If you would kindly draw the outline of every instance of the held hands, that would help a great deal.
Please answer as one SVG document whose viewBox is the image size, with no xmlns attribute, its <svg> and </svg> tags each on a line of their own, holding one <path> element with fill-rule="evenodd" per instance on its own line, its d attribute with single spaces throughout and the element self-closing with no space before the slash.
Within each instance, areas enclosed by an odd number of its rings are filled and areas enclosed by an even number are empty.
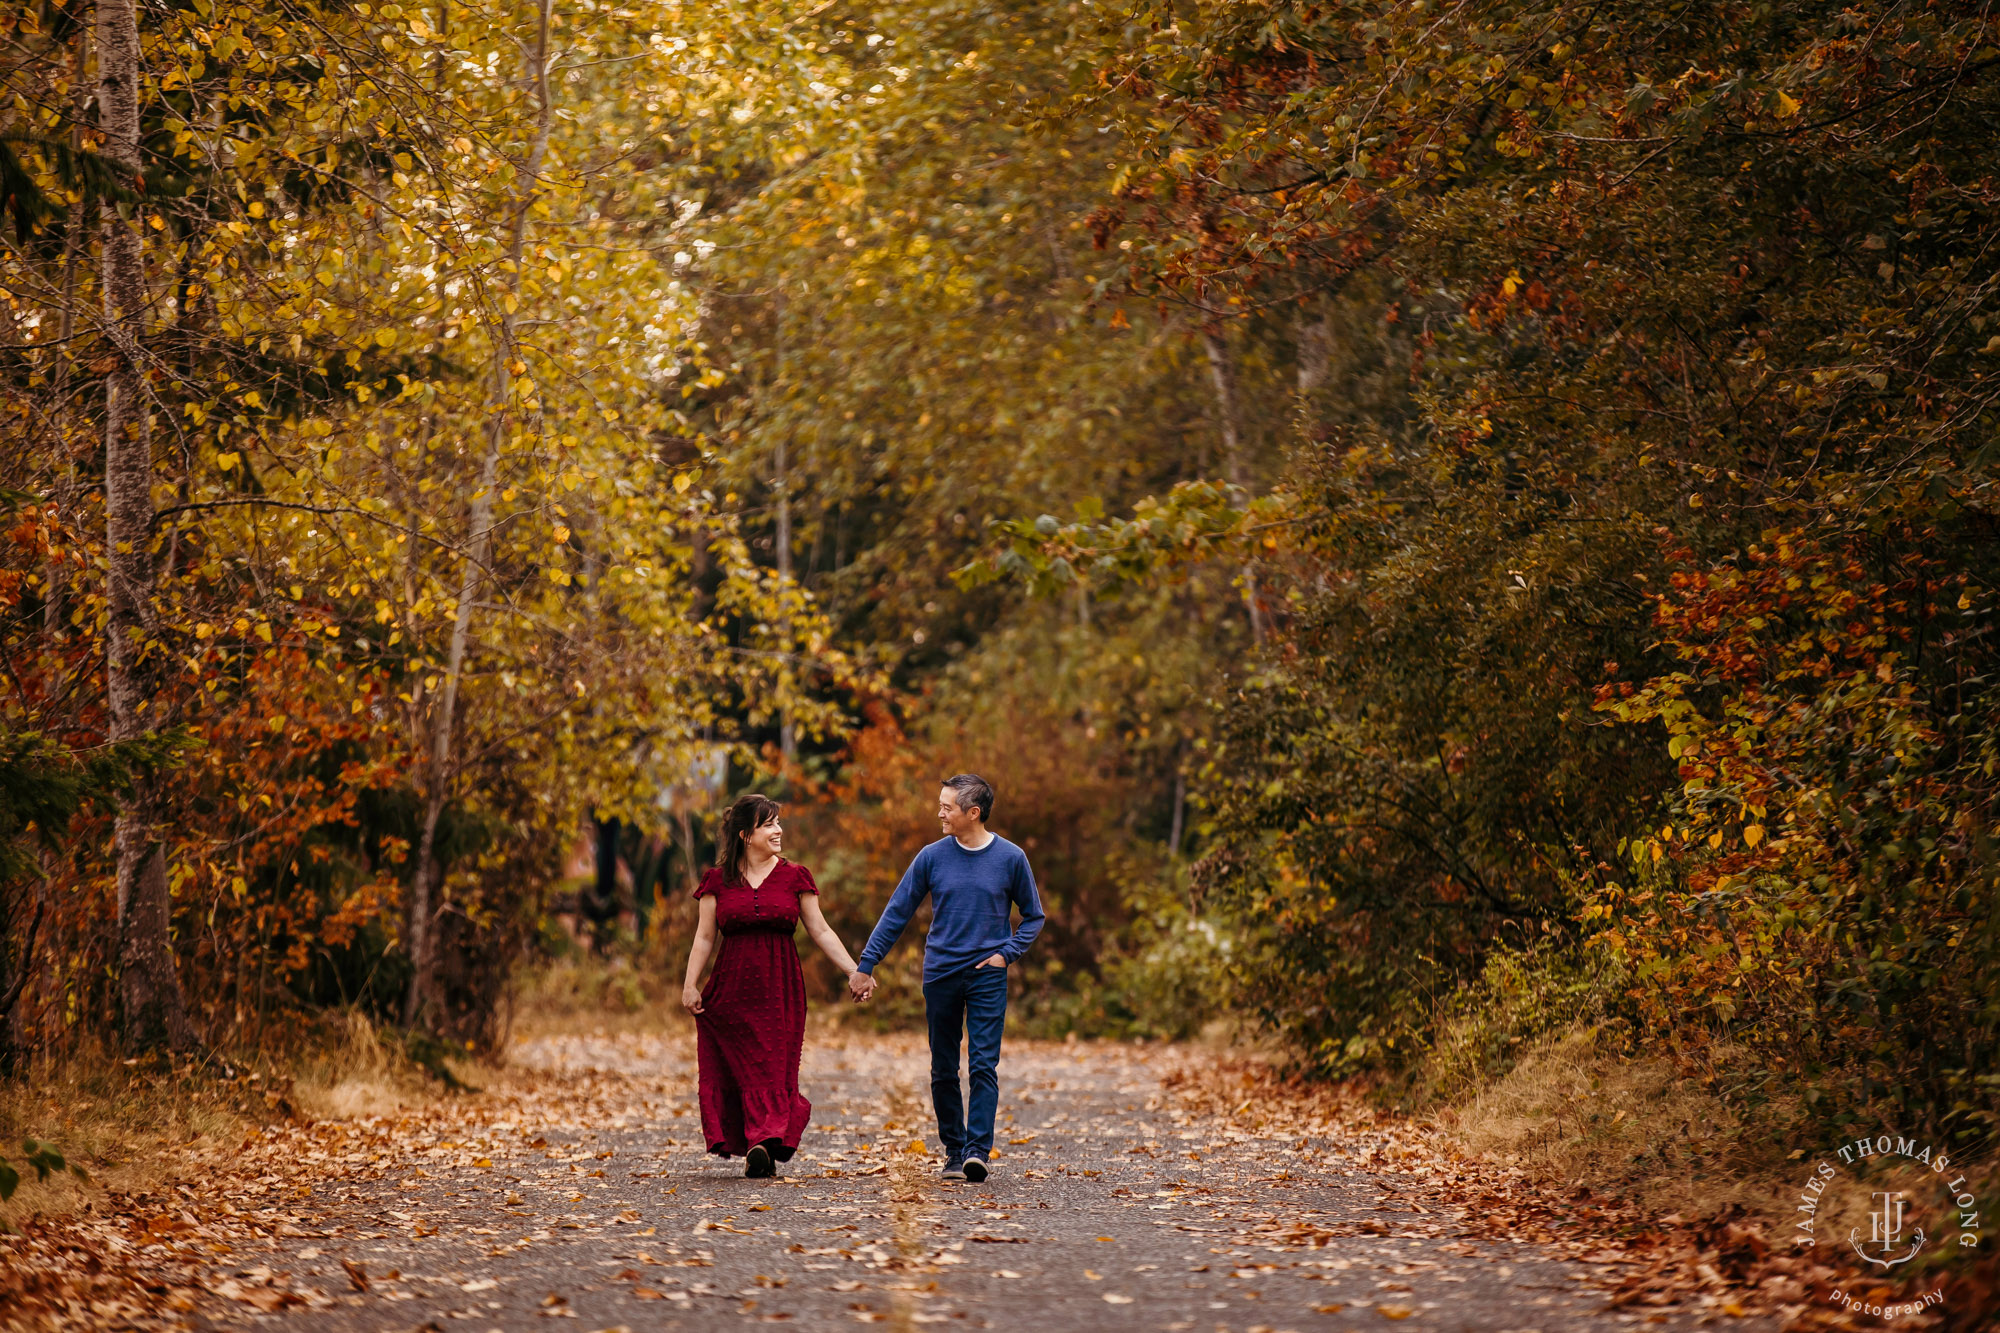
<svg viewBox="0 0 2000 1333">
<path fill-rule="evenodd" d="M 697 1015 L 702 1013 L 704 1008 L 700 990 L 692 983 L 685 985 L 681 999 L 684 1006 L 690 1013 Z"/>
<path fill-rule="evenodd" d="M 849 973 L 848 984 L 850 996 L 857 1003 L 865 1003 L 872 997 L 877 985 L 876 979 L 871 975 L 857 970 Z"/>
</svg>

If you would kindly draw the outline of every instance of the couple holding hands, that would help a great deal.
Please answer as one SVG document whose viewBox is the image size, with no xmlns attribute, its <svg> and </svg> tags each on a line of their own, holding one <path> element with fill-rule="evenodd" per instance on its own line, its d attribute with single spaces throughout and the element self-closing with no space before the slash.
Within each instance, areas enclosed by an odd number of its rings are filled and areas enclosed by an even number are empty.
<svg viewBox="0 0 2000 1333">
<path fill-rule="evenodd" d="M 724 814 L 716 863 L 696 890 L 700 915 L 686 970 L 683 1003 L 697 1019 L 699 1098 L 705 1140 L 711 1153 L 746 1158 L 745 1176 L 767 1178 L 796 1151 L 812 1107 L 797 1089 L 806 1011 L 804 980 L 792 933 L 802 919 L 811 940 L 847 975 L 851 998 L 864 1004 L 877 988 L 873 972 L 928 895 L 932 903 L 923 984 L 930 1045 L 932 1098 L 945 1160 L 944 1179 L 986 1180 L 998 1102 L 997 1068 L 1007 1001 L 1007 970 L 1033 943 L 1045 920 L 1030 867 L 1023 849 L 986 829 L 995 798 L 992 786 L 977 775 L 961 774 L 944 781 L 936 810 L 944 836 L 920 851 L 902 878 L 856 963 L 823 917 L 810 871 L 782 857 L 780 806 L 762 795 L 743 795 Z M 698 984 L 720 932 L 725 944 L 705 988 Z M 970 1102 L 960 1089 L 960 1046 L 968 1053 Z"/>
</svg>

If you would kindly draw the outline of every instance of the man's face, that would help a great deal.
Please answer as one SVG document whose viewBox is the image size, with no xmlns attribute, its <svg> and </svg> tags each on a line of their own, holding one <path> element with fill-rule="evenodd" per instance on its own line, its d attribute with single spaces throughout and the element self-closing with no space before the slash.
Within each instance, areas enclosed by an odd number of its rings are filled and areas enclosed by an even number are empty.
<svg viewBox="0 0 2000 1333">
<path fill-rule="evenodd" d="M 956 793 L 950 786 L 941 789 L 938 806 L 938 816 L 945 836 L 962 837 L 975 833 L 980 824 L 977 806 L 959 806 Z"/>
</svg>

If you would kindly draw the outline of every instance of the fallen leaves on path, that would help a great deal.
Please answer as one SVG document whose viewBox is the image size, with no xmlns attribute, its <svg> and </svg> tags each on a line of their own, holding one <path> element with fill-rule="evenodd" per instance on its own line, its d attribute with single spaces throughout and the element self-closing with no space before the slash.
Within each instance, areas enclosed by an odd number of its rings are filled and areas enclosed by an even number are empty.
<svg viewBox="0 0 2000 1333">
<path fill-rule="evenodd" d="M 661 1040 L 628 1052 L 617 1038 L 544 1042 L 534 1064 L 494 1078 L 486 1091 L 385 1116 L 269 1126 L 224 1149 L 188 1150 L 202 1183 L 100 1197 L 88 1214 L 0 1238 L 0 1329 L 186 1328 L 228 1315 L 260 1316 L 345 1303 L 493 1293 L 495 1274 L 369 1266 L 343 1249 L 357 1237 L 388 1237 L 426 1247 L 443 1231 L 499 1263 L 528 1243 L 522 1227 L 581 1229 L 619 1240 L 618 1289 L 657 1308 L 773 1295 L 785 1279 L 759 1277 L 737 1294 L 662 1271 L 714 1268 L 698 1239 L 764 1236 L 807 1268 L 846 1268 L 825 1290 L 860 1294 L 868 1281 L 958 1272 L 978 1246 L 1032 1246 L 1039 1237 L 997 1210 L 955 1240 L 886 1241 L 833 1218 L 801 1242 L 777 1237 L 768 1203 L 754 1198 L 693 1214 L 686 1196 L 658 1207 L 591 1206 L 608 1165 L 635 1181 L 652 1177 L 662 1164 L 583 1145 L 592 1130 L 654 1125 L 668 1135 L 663 1152 L 707 1161 L 686 1088 L 660 1080 Z M 1463 1281 L 1439 1268 L 1446 1256 L 1496 1263 L 1525 1246 L 1573 1258 L 1611 1319 L 1677 1311 L 1704 1322 L 1770 1316 L 1790 1329 L 1829 1330 L 1858 1326 L 1818 1300 L 1827 1283 L 1847 1279 L 1770 1245 L 1751 1217 L 1647 1218 L 1613 1200 L 1536 1183 L 1514 1168 L 1456 1157 L 1433 1127 L 1381 1114 L 1350 1091 L 1285 1081 L 1263 1066 L 1193 1050 L 1104 1048 L 1093 1059 L 1098 1075 L 1112 1055 L 1129 1065 L 1131 1106 L 1145 1103 L 1144 1129 L 1103 1100 L 1086 1113 L 1053 1082 L 1008 1109 L 1036 1127 L 1010 1136 L 1022 1178 L 1099 1177 L 1100 1171 L 1045 1151 L 1058 1142 L 1124 1158 L 1144 1147 L 1148 1174 L 1098 1186 L 1129 1215 L 1209 1247 L 1227 1284 L 1356 1280 L 1338 1242 L 1358 1238 L 1423 1240 L 1373 1267 L 1371 1291 L 1315 1308 L 1399 1321 L 1425 1315 L 1408 1282 Z M 814 1175 L 827 1180 L 888 1173 L 884 1201 L 901 1208 L 923 1196 L 912 1182 L 931 1168 L 900 1123 L 816 1127 Z M 1103 1304 L 1121 1306 L 1117 1235 L 1085 1235 Z M 1977 1272 L 1958 1275 L 1949 1314 L 1982 1308 Z M 463 1190 L 486 1210 L 447 1216 L 436 1205 L 440 1187 Z M 579 1318 L 566 1295 L 549 1290 L 534 1320 Z M 337 1218 L 342 1235 L 316 1230 L 311 1218 Z M 1174 1179 L 1174 1159 L 1203 1170 Z M 850 1317 L 890 1318 L 864 1303 Z M 1069 1056 L 1041 1057 L 1058 1075 Z M 1903 1321 L 1904 1328 L 1972 1327 Z"/>
<path fill-rule="evenodd" d="M 1479 1252 L 1469 1239 L 1550 1247 L 1595 1270 L 1609 1310 L 1693 1310 L 1701 1320 L 1771 1318 L 1787 1333 L 1881 1328 L 1881 1321 L 1850 1315 L 1830 1304 L 1829 1293 L 1842 1289 L 1877 1305 L 1911 1298 L 1912 1284 L 1890 1284 L 1850 1268 L 1835 1268 L 1768 1241 L 1762 1225 L 1739 1206 L 1704 1220 L 1652 1215 L 1584 1188 L 1536 1182 L 1520 1169 L 1458 1156 L 1432 1126 L 1383 1113 L 1349 1089 L 1284 1078 L 1257 1061 L 1186 1060 L 1165 1076 L 1164 1085 L 1187 1120 L 1222 1124 L 1222 1141 L 1253 1139 L 1323 1143 L 1328 1160 L 1377 1174 L 1384 1217 L 1345 1224 L 1273 1219 L 1249 1222 L 1248 1233 L 1284 1248 L 1319 1248 L 1343 1236 L 1466 1237 L 1438 1248 L 1469 1257 Z M 1957 1333 L 1991 1329 L 2000 1309 L 2000 1262 L 1992 1259 L 1925 1282 L 1945 1289 L 1944 1303 L 1927 1315 L 1899 1317 L 1897 1328 Z M 1376 1306 L 1384 1318 L 1401 1319 L 1415 1313 L 1406 1306 Z"/>
</svg>

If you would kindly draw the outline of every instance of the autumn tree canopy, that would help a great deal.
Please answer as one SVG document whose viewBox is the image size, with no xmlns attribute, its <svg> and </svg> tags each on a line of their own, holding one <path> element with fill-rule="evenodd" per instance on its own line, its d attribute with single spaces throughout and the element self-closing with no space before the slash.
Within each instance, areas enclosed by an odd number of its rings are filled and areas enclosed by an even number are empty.
<svg viewBox="0 0 2000 1333">
<path fill-rule="evenodd" d="M 1319 1072 L 1410 1067 L 1470 1020 L 1494 1069 L 1538 1034 L 1583 1021 L 1754 1095 L 1833 1117 L 1876 1104 L 1974 1136 L 1990 1132 L 2000 1028 L 1990 651 L 1997 61 L 1992 19 L 1978 5 L 1590 6 L 1566 0 L 1261 4 L 583 3 L 134 6 L 101 0 L 11 15 L 0 158 L 7 511 L 4 968 L 11 1050 L 46 1049 L 95 1024 L 166 1046 L 258 1041 L 341 1004 L 420 1030 L 486 1038 L 518 962 L 589 944 L 657 965 L 688 922 L 657 895 L 708 854 L 696 789 L 780 789 L 800 808 L 836 925 L 858 930 L 922 835 L 926 783 L 978 767 L 1002 788 L 997 826 L 1031 847 L 1052 912 L 1023 1013 L 1052 1028 L 1184 1033 L 1223 1007 L 1257 1014 Z M 633 871 L 587 941 L 573 854 L 590 830 Z M 1533 1006 L 1497 1002 L 1521 975 L 1539 977 Z"/>
</svg>

